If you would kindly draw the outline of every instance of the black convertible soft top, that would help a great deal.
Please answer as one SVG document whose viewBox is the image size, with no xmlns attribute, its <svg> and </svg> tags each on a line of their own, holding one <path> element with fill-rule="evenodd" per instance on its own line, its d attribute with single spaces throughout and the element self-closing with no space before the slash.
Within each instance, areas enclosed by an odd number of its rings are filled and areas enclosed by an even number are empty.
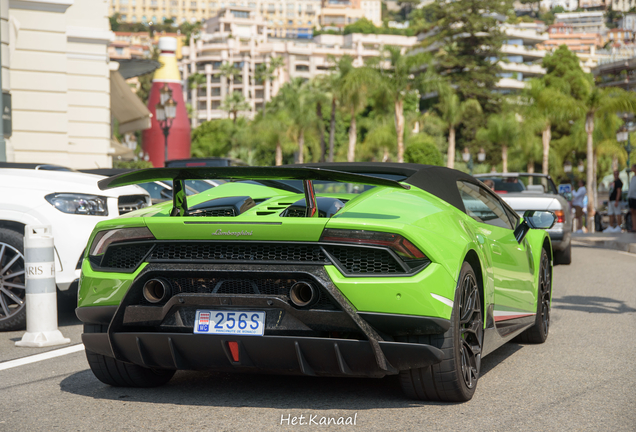
<svg viewBox="0 0 636 432">
<path fill-rule="evenodd" d="M 291 165 L 289 166 L 320 168 L 353 173 L 363 173 L 371 176 L 385 174 L 402 175 L 406 177 L 405 182 L 426 191 L 465 212 L 465 207 L 460 195 L 456 182 L 460 180 L 476 184 L 481 183 L 470 175 L 457 170 L 444 167 L 411 163 L 360 162 L 351 163 L 314 163 Z"/>
</svg>

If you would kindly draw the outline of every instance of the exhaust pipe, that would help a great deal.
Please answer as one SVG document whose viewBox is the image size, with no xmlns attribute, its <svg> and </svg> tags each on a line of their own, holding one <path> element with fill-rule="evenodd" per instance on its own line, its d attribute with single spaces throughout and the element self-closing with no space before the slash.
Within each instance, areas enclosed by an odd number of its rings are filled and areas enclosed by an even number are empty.
<svg viewBox="0 0 636 432">
<path fill-rule="evenodd" d="M 154 304 L 166 301 L 172 296 L 172 289 L 170 284 L 167 280 L 163 279 L 155 278 L 157 279 L 151 279 L 146 282 L 143 287 L 143 295 L 146 300 L 150 303 Z"/>
<path fill-rule="evenodd" d="M 310 305 L 318 301 L 319 297 L 319 293 L 316 287 L 312 284 L 308 282 L 301 281 L 297 282 L 291 287 L 289 295 L 291 301 L 295 306 L 300 307 L 305 307 Z"/>
</svg>

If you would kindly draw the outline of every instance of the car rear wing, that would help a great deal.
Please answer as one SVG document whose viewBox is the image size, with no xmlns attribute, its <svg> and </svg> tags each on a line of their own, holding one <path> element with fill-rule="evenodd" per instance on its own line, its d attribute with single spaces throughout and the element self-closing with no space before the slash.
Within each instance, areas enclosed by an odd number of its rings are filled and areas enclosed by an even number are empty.
<svg viewBox="0 0 636 432">
<path fill-rule="evenodd" d="M 154 181 L 173 180 L 173 203 L 172 216 L 183 216 L 187 214 L 187 202 L 185 185 L 184 180 L 222 179 L 231 180 L 302 180 L 307 208 L 307 217 L 313 217 L 318 215 L 313 181 L 330 181 L 371 185 L 403 189 L 409 189 L 410 186 L 393 180 L 365 175 L 317 168 L 295 167 L 176 167 L 172 168 L 156 168 L 144 169 L 114 176 L 99 181 L 98 186 L 102 190 L 129 185 Z"/>
</svg>

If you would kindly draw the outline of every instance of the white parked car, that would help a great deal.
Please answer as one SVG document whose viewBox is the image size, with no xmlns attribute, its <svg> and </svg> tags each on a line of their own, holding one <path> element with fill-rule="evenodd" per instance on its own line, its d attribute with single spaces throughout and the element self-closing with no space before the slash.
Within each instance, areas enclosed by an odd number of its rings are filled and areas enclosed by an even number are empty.
<svg viewBox="0 0 636 432">
<path fill-rule="evenodd" d="M 101 192 L 96 183 L 104 176 L 74 172 L 65 168 L 47 165 L 5 163 L 0 165 L 0 331 L 24 328 L 26 321 L 23 241 L 25 225 L 50 225 L 54 236 L 56 280 L 58 291 L 63 292 L 75 292 L 80 273 L 80 260 L 90 235 L 96 223 L 150 205 L 150 196 L 146 191 L 136 186 L 127 186 Z"/>
<path fill-rule="evenodd" d="M 474 176 L 489 186 L 514 210 L 521 216 L 528 210 L 549 211 L 553 212 L 557 218 L 553 227 L 547 231 L 551 240 L 555 264 L 571 264 L 571 238 L 573 219 L 569 203 L 563 196 L 559 195 L 556 187 L 550 176 L 538 173 L 488 173 Z"/>
</svg>

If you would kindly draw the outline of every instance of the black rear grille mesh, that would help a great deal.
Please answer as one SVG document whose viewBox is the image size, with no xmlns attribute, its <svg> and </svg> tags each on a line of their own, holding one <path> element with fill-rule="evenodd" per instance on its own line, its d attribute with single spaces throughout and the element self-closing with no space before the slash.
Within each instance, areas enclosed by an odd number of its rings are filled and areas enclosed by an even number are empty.
<svg viewBox="0 0 636 432">
<path fill-rule="evenodd" d="M 208 294 L 212 293 L 221 294 L 256 295 L 271 295 L 280 297 L 289 300 L 289 292 L 291 288 L 298 280 L 291 278 L 258 278 L 252 279 L 240 278 L 192 278 L 181 277 L 169 279 L 177 293 Z M 321 287 L 319 300 L 309 308 L 316 309 L 320 309 L 335 310 L 337 307 Z"/>
<path fill-rule="evenodd" d="M 333 256 L 348 273 L 359 274 L 383 274 L 404 273 L 404 269 L 399 264 L 393 256 L 387 250 L 358 247 L 330 246 L 325 246 L 326 250 Z"/>
<path fill-rule="evenodd" d="M 104 257 L 100 265 L 107 268 L 114 268 L 128 270 L 136 268 L 147 254 L 152 246 L 151 244 L 123 244 L 121 245 L 112 246 L 108 248 Z"/>
<path fill-rule="evenodd" d="M 336 264 L 345 274 L 354 275 L 404 274 L 409 273 L 388 250 L 368 247 L 310 244 L 217 242 L 213 243 L 200 242 L 176 243 L 141 243 L 116 245 L 109 247 L 99 267 L 107 269 L 126 271 L 134 270 L 147 255 L 146 262 L 204 263 L 254 263 L 259 262 L 289 264 Z"/>
<path fill-rule="evenodd" d="M 216 217 L 232 217 L 236 216 L 234 208 L 217 208 L 213 209 L 205 209 L 190 211 L 188 212 L 188 216 L 193 216 Z"/>
<path fill-rule="evenodd" d="M 271 261 L 325 263 L 327 258 L 319 245 L 256 244 L 217 243 L 166 243 L 157 245 L 149 257 L 149 261 L 180 261 L 184 260 L 189 261 Z"/>
</svg>

